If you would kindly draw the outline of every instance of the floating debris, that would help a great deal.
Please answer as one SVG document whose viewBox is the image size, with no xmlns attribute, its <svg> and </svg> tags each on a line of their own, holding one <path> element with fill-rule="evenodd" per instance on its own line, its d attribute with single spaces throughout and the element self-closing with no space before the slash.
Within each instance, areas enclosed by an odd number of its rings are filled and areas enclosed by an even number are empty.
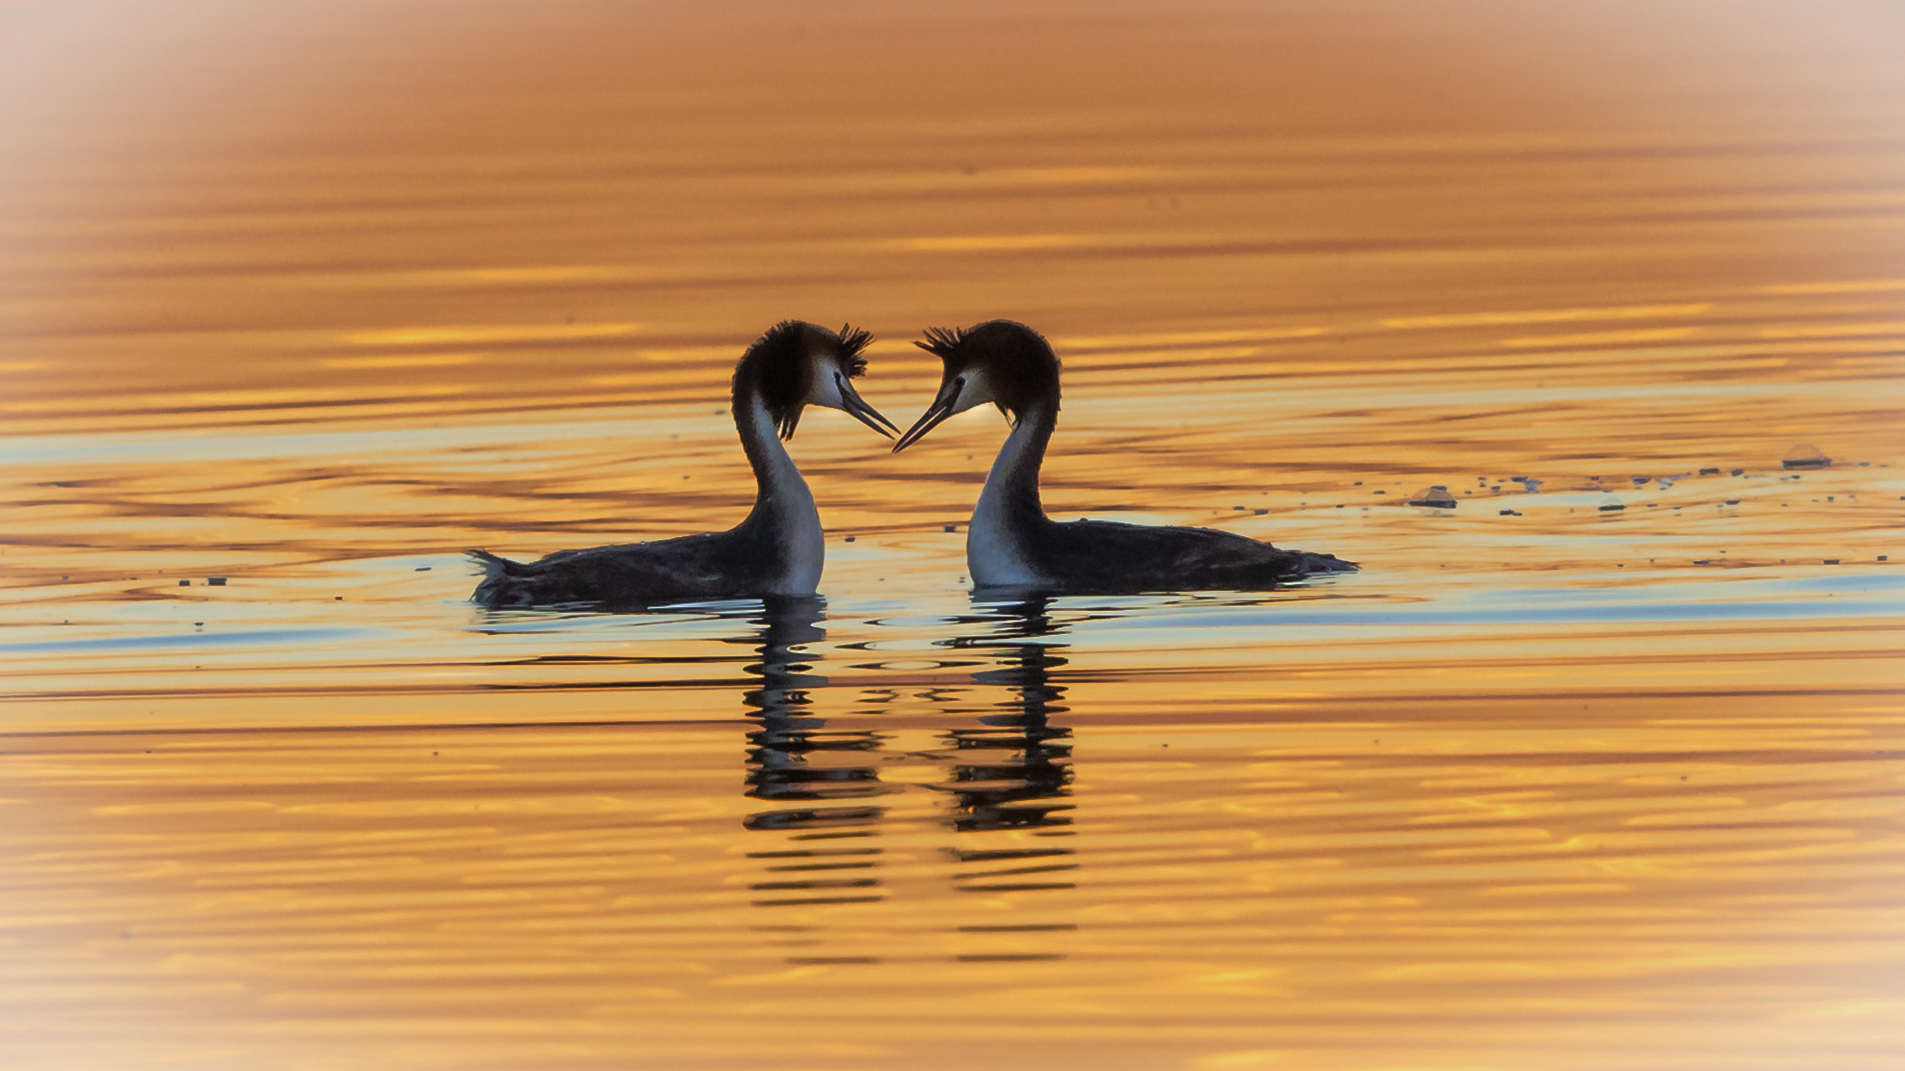
<svg viewBox="0 0 1905 1071">
<path fill-rule="evenodd" d="M 1811 444 L 1799 444 L 1790 449 L 1782 460 L 1782 468 L 1788 469 L 1803 468 L 1821 468 L 1830 466 L 1832 460 Z"/>
<path fill-rule="evenodd" d="M 1499 515 L 1504 516 L 1523 516 L 1520 512 L 1510 509 L 1503 509 L 1499 511 Z"/>
<path fill-rule="evenodd" d="M 227 577 L 210 577 L 207 581 L 208 586 L 227 586 Z"/>
<path fill-rule="evenodd" d="M 1742 476 L 1745 471 L 1743 468 L 1734 468 L 1730 470 L 1730 475 L 1737 477 Z"/>
<path fill-rule="evenodd" d="M 1633 476 L 1629 478 L 1636 487 L 1642 486 L 1649 482 L 1653 478 L 1650 476 Z"/>
<path fill-rule="evenodd" d="M 1411 506 L 1448 509 L 1456 508 L 1458 504 L 1445 485 L 1434 485 L 1418 492 L 1408 500 L 1407 504 Z"/>
<path fill-rule="evenodd" d="M 1720 474 L 1721 469 L 1717 467 L 1702 467 L 1697 474 L 1701 476 L 1716 475 Z"/>
</svg>

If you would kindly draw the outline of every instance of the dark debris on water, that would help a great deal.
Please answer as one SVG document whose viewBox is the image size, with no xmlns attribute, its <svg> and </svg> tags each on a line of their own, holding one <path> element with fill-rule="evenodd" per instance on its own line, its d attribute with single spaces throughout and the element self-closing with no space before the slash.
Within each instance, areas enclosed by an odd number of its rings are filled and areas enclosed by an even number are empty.
<svg viewBox="0 0 1905 1071">
<path fill-rule="evenodd" d="M 1831 466 L 1831 459 L 1823 454 L 1819 449 L 1809 444 L 1798 444 L 1788 451 L 1781 463 L 1783 469 L 1812 468 L 1822 468 Z"/>
</svg>

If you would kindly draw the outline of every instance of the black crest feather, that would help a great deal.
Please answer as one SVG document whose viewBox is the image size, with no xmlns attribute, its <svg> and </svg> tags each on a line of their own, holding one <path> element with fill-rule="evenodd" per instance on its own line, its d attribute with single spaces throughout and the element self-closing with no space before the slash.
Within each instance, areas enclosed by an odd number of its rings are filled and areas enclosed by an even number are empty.
<svg viewBox="0 0 1905 1071">
<path fill-rule="evenodd" d="M 867 367 L 867 361 L 862 352 L 872 339 L 870 331 L 863 329 L 855 329 L 849 324 L 844 324 L 838 333 L 839 341 L 838 349 L 842 366 L 847 370 L 850 378 L 857 378 L 864 375 Z"/>
<path fill-rule="evenodd" d="M 733 382 L 736 409 L 746 404 L 747 391 L 757 389 L 782 437 L 789 438 L 797 425 L 811 372 L 805 359 L 805 342 L 808 332 L 816 330 L 812 325 L 792 319 L 779 322 L 765 332 L 750 346 L 737 367 Z"/>
<path fill-rule="evenodd" d="M 953 357 L 966 339 L 968 329 L 927 328 L 924 332 L 926 337 L 923 341 L 915 340 L 913 345 L 939 356 L 943 359 Z"/>
</svg>

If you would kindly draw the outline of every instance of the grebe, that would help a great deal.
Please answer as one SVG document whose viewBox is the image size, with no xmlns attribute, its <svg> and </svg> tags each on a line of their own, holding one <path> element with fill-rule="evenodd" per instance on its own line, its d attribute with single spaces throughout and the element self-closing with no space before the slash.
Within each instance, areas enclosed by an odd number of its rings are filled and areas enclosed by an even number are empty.
<svg viewBox="0 0 1905 1071">
<path fill-rule="evenodd" d="M 1055 523 L 1044 514 L 1038 488 L 1040 467 L 1057 420 L 1060 400 L 1060 362 L 1045 339 L 1024 324 L 997 319 L 962 330 L 931 329 L 917 345 L 943 359 L 943 382 L 933 403 L 893 447 L 897 453 L 949 417 L 988 402 L 998 405 L 1013 427 L 989 472 L 970 521 L 967 538 L 968 565 L 975 587 L 1050 593 L 1104 593 L 1199 590 L 1264 590 L 1284 581 L 1316 574 L 1356 570 L 1356 566 L 1331 555 L 1285 550 L 1233 533 L 1204 528 L 1152 526 L 1089 520 Z"/>
<path fill-rule="evenodd" d="M 486 570 L 471 600 L 491 608 L 586 603 L 629 606 L 708 598 L 814 595 L 824 560 L 823 533 L 811 492 L 781 441 L 792 436 L 806 404 L 843 410 L 889 438 L 899 430 L 858 396 L 849 380 L 864 373 L 866 361 L 860 354 L 872 336 L 849 326 L 838 332 L 791 319 L 775 325 L 745 351 L 732 380 L 733 419 L 758 485 L 754 508 L 740 524 L 725 532 L 559 552 L 532 562 L 517 562 L 475 549 L 469 555 Z"/>
</svg>

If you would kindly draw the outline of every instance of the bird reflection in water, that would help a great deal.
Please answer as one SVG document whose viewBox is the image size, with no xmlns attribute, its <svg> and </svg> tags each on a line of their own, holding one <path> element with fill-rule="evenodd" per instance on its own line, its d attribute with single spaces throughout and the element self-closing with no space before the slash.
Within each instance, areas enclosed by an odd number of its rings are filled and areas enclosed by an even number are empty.
<svg viewBox="0 0 1905 1071">
<path fill-rule="evenodd" d="M 953 729 L 947 735 L 955 756 L 952 781 L 946 787 L 955 802 L 952 826 L 961 833 L 1018 832 L 1040 838 L 1071 837 L 1071 730 L 1051 724 L 1050 718 L 1067 710 L 1061 703 L 1065 688 L 1050 681 L 1051 671 L 1067 663 L 1052 652 L 1064 647 L 1046 638 L 1058 632 L 1048 612 L 1048 599 L 1034 599 L 1000 606 L 961 621 L 993 625 L 988 634 L 940 641 L 950 647 L 1000 653 L 999 668 L 974 674 L 974 683 L 1008 687 L 1013 697 L 997 705 L 1005 712 L 980 717 L 980 727 Z M 997 893 L 1073 888 L 1058 876 L 1077 868 L 1071 848 L 1060 846 L 981 846 L 984 838 L 961 838 L 975 843 L 949 849 L 962 866 L 955 879 L 962 892 Z"/>
<path fill-rule="evenodd" d="M 747 817 L 748 830 L 783 832 L 794 848 L 750 852 L 748 857 L 766 862 L 766 871 L 777 876 L 751 884 L 755 905 L 764 907 L 878 902 L 883 898 L 878 878 L 868 873 L 877 867 L 883 848 L 869 844 L 887 811 L 883 806 L 834 802 L 869 799 L 891 790 L 879 780 L 876 755 L 883 743 L 882 735 L 871 731 L 827 731 L 823 720 L 810 715 L 810 689 L 825 686 L 826 678 L 812 673 L 811 659 L 803 647 L 823 640 L 824 603 L 814 598 L 768 598 L 757 622 L 760 662 L 747 667 L 747 672 L 760 678 L 760 687 L 743 692 L 743 702 L 760 726 L 748 734 L 746 795 L 778 806 Z"/>
<path fill-rule="evenodd" d="M 898 753 L 886 747 L 893 733 L 869 730 L 830 730 L 814 712 L 811 692 L 827 685 L 812 669 L 818 654 L 808 648 L 824 639 L 822 603 L 812 599 L 777 599 L 764 604 L 757 634 L 736 641 L 759 644 L 760 661 L 746 668 L 760 683 L 744 692 L 742 701 L 759 726 L 748 734 L 746 795 L 775 805 L 746 818 L 747 829 L 785 836 L 785 847 L 747 853 L 767 871 L 749 886 L 757 907 L 795 909 L 882 902 L 888 896 L 879 874 L 888 850 L 876 842 L 884 827 L 898 820 L 915 833 L 918 820 L 871 801 L 906 787 L 881 781 L 880 770 L 925 764 L 940 766 L 946 775 L 914 786 L 935 789 L 952 803 L 932 824 L 953 830 L 955 842 L 945 848 L 957 892 L 986 895 L 981 923 L 954 925 L 971 943 L 954 959 L 967 962 L 1055 960 L 1063 955 L 1027 948 L 1024 935 L 1076 929 L 1074 924 L 1035 920 L 1022 913 L 1035 905 L 1010 895 L 1073 888 L 1074 850 L 1057 839 L 1071 837 L 1071 730 L 1051 724 L 1066 690 L 1050 680 L 1051 671 L 1065 664 L 1046 600 L 981 605 L 954 624 L 977 632 L 937 643 L 982 656 L 998 667 L 975 672 L 972 683 L 986 690 L 1004 686 L 1011 696 L 977 718 L 978 725 L 940 730 L 938 746 Z M 757 932 L 780 934 L 780 946 L 822 946 L 838 954 L 877 936 L 854 927 L 822 934 L 821 916 L 796 912 L 801 924 L 755 926 Z M 946 716 L 971 717 L 970 688 L 928 688 L 910 694 Z M 876 963 L 878 955 L 788 956 L 791 965 Z M 895 693 L 877 688 L 867 692 L 869 704 L 890 712 Z"/>
</svg>

